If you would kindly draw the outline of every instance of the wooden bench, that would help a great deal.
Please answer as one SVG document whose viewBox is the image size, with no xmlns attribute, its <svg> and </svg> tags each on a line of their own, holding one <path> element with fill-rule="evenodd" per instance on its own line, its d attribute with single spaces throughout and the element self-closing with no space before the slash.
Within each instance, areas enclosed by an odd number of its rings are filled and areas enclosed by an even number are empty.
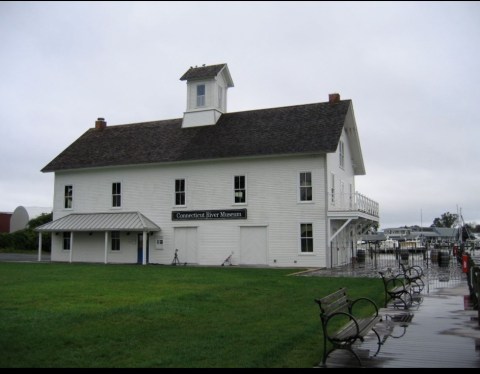
<svg viewBox="0 0 480 374">
<path fill-rule="evenodd" d="M 361 366 L 361 361 L 356 352 L 352 349 L 352 345 L 358 341 L 363 341 L 368 332 L 372 330 L 376 335 L 378 339 L 378 348 L 375 356 L 379 351 L 382 343 L 379 335 L 374 326 L 383 318 L 379 315 L 377 305 L 371 300 L 367 298 L 360 298 L 353 300 L 349 299 L 346 288 L 342 288 L 337 291 L 329 295 L 319 299 L 314 299 L 320 309 L 320 317 L 322 325 L 324 346 L 322 364 L 325 365 L 327 359 L 331 352 L 337 349 L 345 349 L 351 352 L 356 358 Z M 372 313 L 365 317 L 357 315 L 354 310 L 356 306 L 360 305 L 365 302 Z M 331 345 L 330 349 L 327 345 L 327 343 Z"/>
<path fill-rule="evenodd" d="M 409 309 L 413 305 L 414 299 L 412 295 L 412 287 L 408 280 L 403 273 L 395 274 L 389 271 L 390 272 L 379 272 L 383 281 L 385 293 L 385 303 L 384 308 L 388 307 L 388 303 L 391 301 L 394 308 L 398 308 Z"/>
</svg>

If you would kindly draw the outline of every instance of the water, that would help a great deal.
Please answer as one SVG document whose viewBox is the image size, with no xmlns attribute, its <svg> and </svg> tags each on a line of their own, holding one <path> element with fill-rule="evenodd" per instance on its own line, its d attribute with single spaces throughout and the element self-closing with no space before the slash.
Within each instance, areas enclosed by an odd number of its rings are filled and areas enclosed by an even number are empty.
<svg viewBox="0 0 480 374">
<path fill-rule="evenodd" d="M 330 269 L 317 269 L 306 273 L 303 275 L 320 276 L 357 277 L 371 277 L 380 278 L 379 271 L 384 272 L 390 270 L 397 272 L 402 272 L 401 266 L 402 262 L 405 266 L 419 266 L 423 269 L 425 288 L 424 292 L 428 293 L 433 290 L 440 288 L 453 287 L 464 281 L 466 276 L 462 271 L 461 264 L 453 254 L 448 250 L 443 250 L 442 257 L 439 256 L 439 252 L 434 252 L 437 250 L 427 250 L 416 252 L 407 252 L 403 256 L 398 253 L 380 253 L 367 250 L 364 258 L 360 261 L 354 262 L 350 264 Z"/>
</svg>

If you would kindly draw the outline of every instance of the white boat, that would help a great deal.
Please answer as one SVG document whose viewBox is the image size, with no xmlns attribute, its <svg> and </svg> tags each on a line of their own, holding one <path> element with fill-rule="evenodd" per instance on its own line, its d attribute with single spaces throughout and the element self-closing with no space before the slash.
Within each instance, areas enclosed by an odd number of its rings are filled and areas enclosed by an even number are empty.
<svg viewBox="0 0 480 374">
<path fill-rule="evenodd" d="M 386 253 L 395 251 L 395 249 L 399 247 L 398 241 L 390 238 L 387 238 L 386 240 L 381 243 L 380 248 L 381 251 Z"/>
</svg>

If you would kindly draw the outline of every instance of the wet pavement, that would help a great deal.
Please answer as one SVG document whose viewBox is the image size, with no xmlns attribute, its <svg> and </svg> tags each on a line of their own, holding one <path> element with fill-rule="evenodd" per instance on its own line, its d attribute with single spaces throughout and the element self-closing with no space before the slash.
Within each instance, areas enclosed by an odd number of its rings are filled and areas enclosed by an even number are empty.
<svg viewBox="0 0 480 374">
<path fill-rule="evenodd" d="M 376 328 L 384 342 L 375 356 L 379 342 L 373 331 L 366 336 L 364 342 L 355 346 L 355 350 L 362 360 L 360 365 L 351 353 L 345 350 L 337 350 L 330 354 L 325 367 L 418 368 L 480 368 L 480 328 L 478 311 L 472 309 L 466 274 L 462 272 L 461 264 L 451 261 L 447 267 L 441 267 L 436 264 L 424 263 L 425 287 L 421 295 L 421 301 L 407 310 L 395 308 L 390 304 L 385 308 L 380 308 L 380 314 L 385 317 L 377 324 Z M 381 268 L 369 262 L 355 266 L 349 265 L 332 269 L 314 270 L 304 275 L 319 276 L 339 276 L 378 277 L 381 282 L 378 272 Z M 323 368 L 320 356 L 317 368 Z M 392 264 L 382 263 L 387 267 Z"/>
</svg>

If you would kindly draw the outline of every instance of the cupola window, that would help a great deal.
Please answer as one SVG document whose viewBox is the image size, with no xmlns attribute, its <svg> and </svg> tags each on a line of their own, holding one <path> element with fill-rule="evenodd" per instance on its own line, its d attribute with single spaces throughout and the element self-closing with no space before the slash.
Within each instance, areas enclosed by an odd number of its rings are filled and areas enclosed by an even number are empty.
<svg viewBox="0 0 480 374">
<path fill-rule="evenodd" d="M 201 107 L 205 106 L 205 85 L 203 84 L 199 84 L 201 85 L 197 85 L 197 107 Z"/>
</svg>

